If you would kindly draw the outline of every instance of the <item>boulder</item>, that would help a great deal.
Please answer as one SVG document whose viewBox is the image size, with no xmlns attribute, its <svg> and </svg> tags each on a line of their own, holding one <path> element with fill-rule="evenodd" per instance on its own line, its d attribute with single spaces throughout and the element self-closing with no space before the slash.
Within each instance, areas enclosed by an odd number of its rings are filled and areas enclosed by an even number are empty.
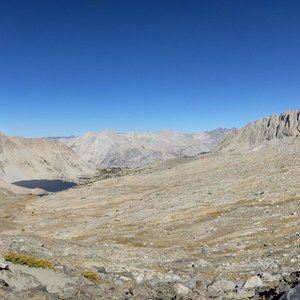
<svg viewBox="0 0 300 300">
<path fill-rule="evenodd" d="M 276 275 L 272 275 L 269 273 L 266 272 L 262 274 L 261 278 L 264 286 L 268 286 L 268 287 L 276 285 L 278 285 L 280 278 L 280 276 Z"/>
<path fill-rule="evenodd" d="M 263 283 L 260 277 L 256 276 L 253 276 L 248 279 L 247 280 L 244 285 L 243 288 L 247 290 L 250 290 L 258 287 L 263 286 Z"/>
<path fill-rule="evenodd" d="M 246 290 L 240 289 L 238 290 L 234 293 L 231 294 L 231 299 L 238 300 L 242 300 L 252 298 L 255 294 L 255 290 Z"/>
<path fill-rule="evenodd" d="M 0 281 L 1 279 L 3 283 L 4 282 L 10 286 L 8 287 L 10 287 L 19 291 L 26 290 L 33 288 L 39 287 L 41 284 L 35 277 L 29 274 L 25 274 L 20 271 L 14 271 L 16 272 L 9 271 L 4 272 L 0 273 Z"/>
<path fill-rule="evenodd" d="M 177 295 L 187 295 L 189 294 L 191 290 L 185 286 L 179 283 L 177 283 L 174 285 L 174 289 Z"/>
<path fill-rule="evenodd" d="M 223 294 L 228 292 L 232 292 L 235 288 L 236 286 L 234 282 L 222 279 L 212 282 L 209 286 L 208 284 L 206 293 L 207 297 L 216 298 Z"/>
<path fill-rule="evenodd" d="M 3 270 L 9 270 L 9 265 L 2 259 L 0 259 L 0 271 Z"/>
<path fill-rule="evenodd" d="M 93 266 L 92 268 L 91 266 L 91 270 L 96 272 L 100 274 L 107 274 L 107 271 L 105 267 L 103 266 L 97 267 L 99 266 Z"/>
<path fill-rule="evenodd" d="M 297 286 L 293 288 L 288 291 L 283 295 L 280 298 L 280 300 L 299 300 L 300 298 L 300 284 L 297 285 Z"/>
</svg>

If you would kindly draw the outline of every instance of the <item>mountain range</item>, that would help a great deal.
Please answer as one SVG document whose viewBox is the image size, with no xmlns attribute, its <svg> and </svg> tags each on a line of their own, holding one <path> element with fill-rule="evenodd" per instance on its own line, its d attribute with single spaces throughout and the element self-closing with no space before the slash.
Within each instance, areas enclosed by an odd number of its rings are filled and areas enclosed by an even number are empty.
<svg viewBox="0 0 300 300">
<path fill-rule="evenodd" d="M 98 133 L 89 132 L 78 137 L 74 138 L 67 138 L 59 139 L 62 141 L 78 154 L 82 159 L 95 165 L 99 168 L 124 167 L 134 168 L 151 163 L 154 161 L 171 159 L 173 158 L 194 156 L 202 152 L 208 152 L 213 150 L 226 136 L 231 131 L 228 129 L 219 128 L 212 131 L 191 134 L 172 131 L 140 132 L 134 132 L 118 133 L 108 129 Z"/>
<path fill-rule="evenodd" d="M 1 230 L 0 265 L 0 294 L 6 299 L 106 299 L 254 299 L 292 299 L 285 296 L 286 291 L 300 283 L 299 270 L 299 202 L 300 154 L 299 109 L 261 119 L 229 134 L 214 151 L 190 158 L 181 157 L 164 161 L 159 161 L 135 170 L 123 170 L 115 176 L 115 170 L 101 170 L 108 175 L 110 171 L 113 176 L 95 176 L 83 179 L 77 187 L 39 197 L 35 195 L 20 195 L 27 191 L 0 180 L 0 226 Z M 8 179 L 14 180 L 18 177 L 74 176 L 90 170 L 89 165 L 83 162 L 75 152 L 60 142 L 36 139 L 28 140 L 1 135 L 0 160 Z M 182 138 L 180 134 L 161 132 L 157 135 L 122 134 L 106 131 L 107 141 L 114 141 L 113 146 L 123 150 L 121 142 L 130 140 L 149 141 L 144 147 L 155 144 L 166 145 L 161 151 L 173 149 L 170 140 L 178 145 Z M 22 262 L 24 254 L 53 264 L 56 270 L 46 270 L 15 264 Z M 90 150 L 98 138 L 89 133 L 86 138 L 94 142 L 85 150 Z M 11 253 L 16 255 L 8 266 L 7 257 L 11 259 Z M 202 149 L 191 146 L 192 151 Z M 94 275 L 85 278 L 85 273 Z M 178 150 L 179 156 L 186 155 Z M 198 141 L 205 140 L 202 135 Z"/>
<path fill-rule="evenodd" d="M 189 134 L 170 131 L 144 132 L 134 132 L 118 133 L 111 130 L 106 130 L 99 133 L 90 132 L 78 137 L 29 139 L 18 137 L 10 137 L 0 132 L 0 174 L 1 186 L 13 190 L 7 183 L 25 180 L 50 179 L 74 179 L 81 176 L 89 176 L 95 173 L 96 168 L 104 168 L 123 167 L 134 168 L 149 164 L 155 161 L 194 156 L 204 152 L 215 151 L 219 152 L 230 151 L 249 151 L 280 143 L 282 146 L 300 136 L 300 110 L 294 110 L 278 115 L 274 115 L 250 123 L 243 128 L 230 130 L 220 128 L 213 131 Z M 18 193 L 24 191 L 19 189 Z"/>
</svg>

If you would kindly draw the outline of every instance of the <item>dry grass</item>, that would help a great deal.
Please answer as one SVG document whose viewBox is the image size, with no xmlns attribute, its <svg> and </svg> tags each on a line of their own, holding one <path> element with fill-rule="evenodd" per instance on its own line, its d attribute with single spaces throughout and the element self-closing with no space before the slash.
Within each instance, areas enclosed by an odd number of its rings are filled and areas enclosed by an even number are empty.
<svg viewBox="0 0 300 300">
<path fill-rule="evenodd" d="M 9 253 L 4 256 L 4 259 L 13 263 L 16 264 L 26 265 L 30 267 L 41 268 L 50 269 L 55 270 L 55 265 L 50 261 L 45 259 L 41 259 L 37 257 L 34 256 L 24 255 L 16 253 Z"/>
<path fill-rule="evenodd" d="M 103 283 L 102 280 L 101 276 L 96 272 L 88 270 L 83 270 L 85 271 L 81 271 L 80 274 L 89 280 L 95 282 L 96 284 L 100 284 Z"/>
</svg>

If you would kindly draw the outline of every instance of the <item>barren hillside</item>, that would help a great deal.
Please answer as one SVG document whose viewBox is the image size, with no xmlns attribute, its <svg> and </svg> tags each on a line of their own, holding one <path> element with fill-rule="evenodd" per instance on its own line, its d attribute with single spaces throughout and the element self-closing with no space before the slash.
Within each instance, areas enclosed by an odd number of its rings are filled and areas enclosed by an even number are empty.
<svg viewBox="0 0 300 300">
<path fill-rule="evenodd" d="M 80 159 L 78 155 L 61 142 L 57 141 L 50 141 L 47 139 L 28 139 L 16 137 L 10 137 L 0 133 L 0 179 L 10 182 L 21 181 L 19 180 L 42 179 L 67 178 L 75 178 L 78 176 L 86 174 L 93 174 L 93 168 L 85 162 Z"/>
</svg>

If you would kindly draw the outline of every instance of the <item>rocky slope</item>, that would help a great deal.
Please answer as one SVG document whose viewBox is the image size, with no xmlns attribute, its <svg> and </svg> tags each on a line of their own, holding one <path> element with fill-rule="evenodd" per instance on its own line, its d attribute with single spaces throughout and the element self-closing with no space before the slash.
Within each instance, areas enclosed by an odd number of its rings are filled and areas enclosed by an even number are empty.
<svg viewBox="0 0 300 300">
<path fill-rule="evenodd" d="M 70 149 L 64 144 L 58 141 L 51 141 L 47 139 L 28 139 L 16 137 L 9 137 L 0 132 L 0 179 L 4 180 L 8 182 L 13 182 L 22 180 L 39 179 L 74 178 L 81 175 L 88 174 L 93 174 L 94 170 L 90 165 L 80 159 L 79 156 Z"/>
<path fill-rule="evenodd" d="M 227 151 L 240 150 L 240 151 L 252 149 L 265 146 L 269 144 L 276 144 L 296 138 L 300 138 L 300 110 L 294 110 L 278 115 L 273 115 L 269 117 L 261 119 L 257 121 L 250 123 L 241 129 L 232 131 L 218 147 L 218 150 L 223 150 Z"/>
<path fill-rule="evenodd" d="M 70 278 L 53 286 L 46 282 L 39 286 L 39 277 L 36 270 L 30 270 L 30 274 L 36 274 L 37 281 L 31 277 L 29 283 L 18 290 L 16 280 L 28 282 L 28 269 L 22 279 L 14 266 L 10 266 L 12 273 L 8 270 L 2 270 L 0 278 L 4 287 L 0 288 L 0 294 L 9 299 L 18 299 L 21 293 L 36 295 L 36 300 L 53 292 L 53 299 L 170 299 L 239 299 L 278 299 L 286 290 L 300 283 L 298 268 L 300 262 L 299 251 L 300 235 L 299 231 L 300 197 L 299 185 L 300 171 L 300 139 L 295 139 L 281 145 L 275 145 L 255 151 L 210 153 L 191 158 L 181 158 L 156 163 L 148 167 L 133 170 L 127 175 L 92 182 L 80 187 L 38 198 L 34 196 L 14 198 L 10 195 L 0 199 L 1 257 L 11 251 L 53 260 L 61 272 L 57 277 Z M 81 270 L 96 270 L 104 281 L 100 284 L 89 283 L 79 276 Z"/>
<path fill-rule="evenodd" d="M 106 130 L 99 133 L 88 133 L 76 138 L 60 139 L 74 150 L 84 160 L 92 163 L 101 168 L 112 167 L 128 167 L 133 168 L 148 164 L 154 161 L 163 160 L 186 156 L 194 156 L 202 152 L 211 151 L 216 145 L 222 141 L 230 130 L 220 128 L 213 131 L 200 133 L 190 134 L 181 133 L 169 131 L 145 132 L 136 132 L 118 133 L 111 130 Z"/>
<path fill-rule="evenodd" d="M 300 235 L 299 227 L 300 201 L 300 141 L 291 124 L 279 128 L 277 133 L 268 147 L 260 147 L 264 142 L 256 144 L 256 151 L 222 151 L 204 154 L 190 158 L 180 158 L 156 162 L 148 166 L 120 173 L 116 176 L 100 176 L 102 180 L 93 179 L 76 188 L 47 195 L 41 198 L 34 195 L 16 195 L 0 190 L 0 297 L 7 299 L 29 298 L 34 299 L 179 299 L 183 300 L 200 299 L 278 299 L 299 299 L 300 289 L 299 255 Z M 46 271 L 12 264 L 1 260 L 11 252 L 29 255 L 53 261 L 57 271 Z M 102 279 L 96 282 L 83 277 L 81 271 L 95 272 Z M 278 135 L 279 131 L 285 132 L 283 138 Z"/>
</svg>

